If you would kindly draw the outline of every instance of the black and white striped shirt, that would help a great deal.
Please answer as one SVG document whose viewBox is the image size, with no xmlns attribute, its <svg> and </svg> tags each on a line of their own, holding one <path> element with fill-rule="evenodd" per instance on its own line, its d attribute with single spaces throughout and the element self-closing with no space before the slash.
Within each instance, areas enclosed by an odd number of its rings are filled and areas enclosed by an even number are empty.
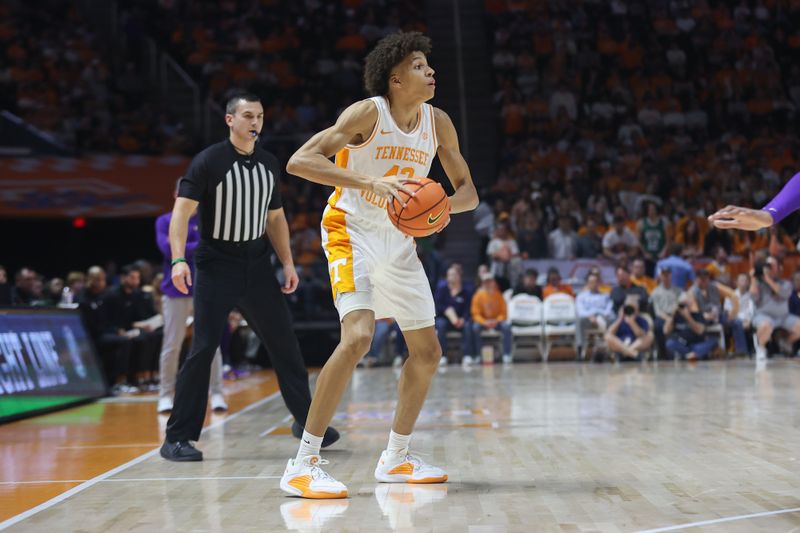
<svg viewBox="0 0 800 533">
<path fill-rule="evenodd" d="M 253 154 L 246 156 L 237 152 L 228 139 L 209 147 L 196 156 L 180 183 L 178 195 L 199 202 L 198 210 L 201 238 L 233 242 L 243 242 L 261 237 L 266 230 L 267 210 L 282 208 L 279 181 L 281 171 L 276 156 L 257 146 Z"/>
</svg>

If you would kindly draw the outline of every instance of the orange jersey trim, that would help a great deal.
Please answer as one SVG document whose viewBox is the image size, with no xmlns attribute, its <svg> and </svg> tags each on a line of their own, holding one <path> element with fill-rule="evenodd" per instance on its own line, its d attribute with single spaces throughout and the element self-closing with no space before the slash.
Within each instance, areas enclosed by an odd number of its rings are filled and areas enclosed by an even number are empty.
<svg viewBox="0 0 800 533">
<path fill-rule="evenodd" d="M 421 127 L 423 120 L 423 114 L 422 107 L 421 105 L 418 111 L 417 115 L 418 119 L 416 127 L 411 131 L 405 134 L 409 135 L 412 135 L 418 131 Z M 406 133 L 404 132 L 400 131 L 403 133 Z M 390 109 L 389 112 L 390 114 Z"/>
<path fill-rule="evenodd" d="M 357 145 L 347 144 L 346 149 L 359 149 L 364 147 L 368 145 L 375 137 L 380 126 L 380 118 L 381 114 L 380 109 L 377 103 L 371 100 L 375 106 L 378 116 L 374 125 L 372 131 L 370 135 L 366 140 L 361 143 Z"/>
<path fill-rule="evenodd" d="M 434 155 L 437 152 L 439 144 L 438 141 L 438 137 L 436 133 L 435 117 L 434 112 L 434 107 L 430 105 L 431 128 L 432 133 L 433 137 Z"/>
<path fill-rule="evenodd" d="M 347 168 L 349 161 L 349 148 L 343 148 L 337 152 L 335 158 L 335 166 L 343 168 Z"/>
</svg>

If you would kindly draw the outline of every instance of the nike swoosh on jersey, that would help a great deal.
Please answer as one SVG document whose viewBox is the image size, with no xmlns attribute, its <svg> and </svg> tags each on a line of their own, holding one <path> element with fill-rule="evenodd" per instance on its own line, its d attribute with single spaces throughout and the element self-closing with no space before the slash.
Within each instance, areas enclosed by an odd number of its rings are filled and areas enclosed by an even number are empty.
<svg viewBox="0 0 800 533">
<path fill-rule="evenodd" d="M 446 209 L 442 209 L 436 216 L 429 214 L 428 219 L 428 224 L 431 225 L 435 224 L 442 216 L 444 213 Z"/>
<path fill-rule="evenodd" d="M 382 135 L 386 135 L 392 133 L 392 130 L 386 131 L 382 129 L 381 128 L 380 132 Z"/>
</svg>

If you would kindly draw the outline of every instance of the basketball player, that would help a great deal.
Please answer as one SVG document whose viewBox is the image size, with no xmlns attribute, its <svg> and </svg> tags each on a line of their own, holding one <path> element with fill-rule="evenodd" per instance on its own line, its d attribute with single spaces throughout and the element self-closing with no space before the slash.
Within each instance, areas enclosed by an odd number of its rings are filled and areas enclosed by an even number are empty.
<svg viewBox="0 0 800 533">
<path fill-rule="evenodd" d="M 432 159 L 437 154 L 456 192 L 449 200 L 452 213 L 473 210 L 479 202 L 467 164 L 460 153 L 456 132 L 447 114 L 425 103 L 435 95 L 434 71 L 425 59 L 431 48 L 430 39 L 417 32 L 391 34 L 379 42 L 366 59 L 364 76 L 366 88 L 373 96 L 348 107 L 333 126 L 315 135 L 290 158 L 287 171 L 317 183 L 336 187 L 323 214 L 322 242 L 328 261 L 335 303 L 341 320 L 341 341 L 321 371 L 297 456 L 289 461 L 279 486 L 288 493 L 307 498 L 347 498 L 347 487 L 320 469 L 320 442 L 357 364 L 369 349 L 376 318 L 392 317 L 398 322 L 409 348 L 409 359 L 404 363 L 398 389 L 398 401 L 387 448 L 381 453 L 374 474 L 380 482 L 437 483 L 447 481 L 447 473 L 409 453 L 409 440 L 442 354 L 435 330 L 435 308 L 428 281 L 416 253 L 414 240 L 397 230 L 389 220 L 385 206 L 393 197 L 403 204 L 398 191 L 428 174 Z M 336 154 L 335 164 L 328 159 Z"/>
<path fill-rule="evenodd" d="M 708 220 L 713 223 L 716 227 L 724 229 L 740 229 L 750 231 L 754 231 L 771 226 L 778 223 L 794 211 L 800 208 L 800 173 L 797 173 L 767 205 L 759 210 L 730 205 L 709 216 Z"/>
</svg>

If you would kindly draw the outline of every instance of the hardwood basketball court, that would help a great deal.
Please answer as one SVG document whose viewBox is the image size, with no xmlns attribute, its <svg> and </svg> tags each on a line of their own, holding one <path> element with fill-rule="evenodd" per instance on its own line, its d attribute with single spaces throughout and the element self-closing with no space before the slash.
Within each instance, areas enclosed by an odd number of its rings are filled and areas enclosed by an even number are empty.
<svg viewBox="0 0 800 533">
<path fill-rule="evenodd" d="M 798 469 L 800 367 L 795 360 L 774 360 L 758 371 L 751 360 L 695 364 L 669 362 L 611 365 L 560 363 L 446 369 L 437 376 L 412 441 L 412 449 L 449 472 L 448 484 L 422 486 L 377 484 L 371 474 L 388 434 L 399 372 L 388 368 L 358 369 L 333 423 L 342 431 L 342 440 L 324 453 L 330 473 L 349 486 L 349 500 L 317 501 L 293 499 L 279 490 L 278 481 L 287 459 L 296 453 L 297 441 L 290 435 L 290 418 L 276 391 L 274 376 L 266 372 L 226 386 L 233 410 L 225 416 L 213 415 L 199 445 L 206 457 L 202 463 L 169 463 L 157 456 L 166 417 L 157 417 L 153 401 L 93 404 L 1 427 L 0 529 L 12 531 L 570 531 L 788 531 L 800 529 L 800 481 Z"/>
</svg>

